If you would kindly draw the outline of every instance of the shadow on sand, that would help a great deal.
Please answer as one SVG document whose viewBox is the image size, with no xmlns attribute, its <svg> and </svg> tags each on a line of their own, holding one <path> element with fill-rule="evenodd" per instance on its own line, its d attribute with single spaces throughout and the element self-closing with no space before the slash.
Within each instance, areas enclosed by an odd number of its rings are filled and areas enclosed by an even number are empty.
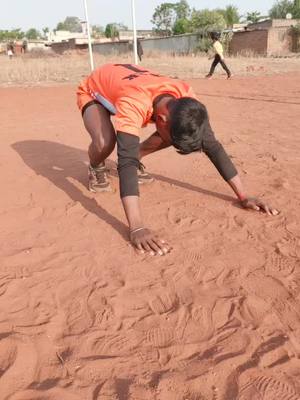
<svg viewBox="0 0 300 400">
<path fill-rule="evenodd" d="M 128 227 L 107 211 L 93 199 L 87 196 L 83 192 L 70 182 L 70 178 L 76 180 L 86 187 L 87 181 L 87 152 L 80 149 L 55 142 L 36 140 L 27 140 L 14 143 L 12 147 L 20 156 L 25 163 L 38 175 L 45 177 L 57 187 L 62 190 L 74 201 L 78 202 L 89 212 L 94 214 L 111 226 L 126 240 L 128 240 Z M 233 197 L 208 190 L 164 176 L 157 174 L 153 174 L 156 180 L 168 183 L 184 189 L 196 192 L 206 196 L 211 196 L 224 201 L 235 201 Z M 117 176 L 116 166 L 115 162 L 107 159 L 106 164 L 111 174 Z"/>
</svg>

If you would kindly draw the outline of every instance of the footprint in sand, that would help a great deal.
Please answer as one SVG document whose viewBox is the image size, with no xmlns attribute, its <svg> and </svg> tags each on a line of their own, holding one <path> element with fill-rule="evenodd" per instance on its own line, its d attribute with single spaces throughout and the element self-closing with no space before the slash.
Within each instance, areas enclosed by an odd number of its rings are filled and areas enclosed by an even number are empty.
<svg viewBox="0 0 300 400">
<path fill-rule="evenodd" d="M 248 291 L 264 301 L 268 305 L 269 311 L 273 313 L 278 317 L 278 321 L 284 329 L 294 346 L 297 353 L 300 354 L 300 306 L 299 301 L 295 300 L 292 296 L 286 289 L 280 281 L 269 276 L 257 275 L 252 275 L 243 281 L 243 285 L 246 289 Z"/>
<path fill-rule="evenodd" d="M 136 351 L 143 339 L 143 336 L 132 332 L 130 333 L 117 334 L 113 335 L 91 336 L 87 339 L 86 345 L 86 349 L 82 358 L 94 360 L 100 359 L 119 357 L 129 357 L 133 355 Z"/>
<path fill-rule="evenodd" d="M 13 340 L 9 339 L 4 339 L 0 341 L 0 376 L 1 376 L 11 367 L 12 367 L 15 361 L 17 354 L 17 345 Z M 0 386 L 1 388 L 1 384 L 0 382 Z"/>
<path fill-rule="evenodd" d="M 164 377 L 158 382 L 157 389 L 157 395 L 154 397 L 158 400 L 164 400 L 168 399 L 177 400 L 207 400 L 202 394 L 199 389 L 194 387 L 193 382 L 186 381 L 184 377 L 179 376 L 178 374 L 174 374 L 174 376 L 168 376 Z"/>
<path fill-rule="evenodd" d="M 300 400 L 300 394 L 296 392 L 292 386 L 287 383 L 280 380 L 275 377 L 262 375 L 259 375 L 253 379 L 253 378 L 244 385 L 239 388 L 239 393 L 238 400 Z"/>
<path fill-rule="evenodd" d="M 91 315 L 88 309 L 88 299 L 92 291 L 91 287 L 84 283 L 74 280 L 70 280 L 62 283 L 57 292 L 57 297 L 58 309 L 63 312 L 65 323 L 63 327 L 64 331 L 63 334 L 74 335 L 82 334 L 93 326 L 95 315 Z"/>
<path fill-rule="evenodd" d="M 178 299 L 175 292 L 170 291 L 166 291 L 162 293 L 161 293 L 150 300 L 149 303 L 150 307 L 155 314 L 163 314 L 176 309 L 178 303 Z"/>
<path fill-rule="evenodd" d="M 60 399 L 67 400 L 82 400 L 82 398 L 70 390 L 70 391 L 64 389 L 60 389 L 56 389 L 44 390 L 43 389 L 42 394 L 40 390 L 25 390 L 17 393 L 9 398 L 9 400 L 56 400 Z"/>
<path fill-rule="evenodd" d="M 279 278 L 282 277 L 286 277 L 290 276 L 294 272 L 297 267 L 300 267 L 300 261 L 291 258 L 277 253 L 273 253 L 271 257 L 269 259 L 266 265 L 266 271 L 271 274 L 275 277 L 278 276 Z"/>
<path fill-rule="evenodd" d="M 167 328 L 161 327 L 163 328 L 157 327 L 159 328 L 154 328 L 149 330 L 146 334 L 146 343 L 153 346 L 157 348 L 162 348 L 170 346 L 171 344 L 175 342 L 175 333 L 173 328 Z"/>
</svg>

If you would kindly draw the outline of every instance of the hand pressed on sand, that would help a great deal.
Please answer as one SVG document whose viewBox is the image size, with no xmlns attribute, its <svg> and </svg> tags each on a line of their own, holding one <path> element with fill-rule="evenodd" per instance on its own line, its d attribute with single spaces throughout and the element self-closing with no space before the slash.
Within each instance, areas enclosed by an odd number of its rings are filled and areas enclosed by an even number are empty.
<svg viewBox="0 0 300 400">
<path fill-rule="evenodd" d="M 130 240 L 134 247 L 138 249 L 142 253 L 148 252 L 152 255 L 163 255 L 167 254 L 170 250 L 170 246 L 163 240 L 150 230 L 144 226 L 141 216 L 139 200 L 139 196 L 126 196 L 122 198 L 122 201 L 129 225 L 130 233 Z"/>
<path fill-rule="evenodd" d="M 154 233 L 150 230 L 146 228 L 139 228 L 130 232 L 130 239 L 132 244 L 142 253 L 148 252 L 151 255 L 158 255 L 162 256 L 168 253 L 171 249 L 169 245 L 164 241 L 166 240 L 161 239 Z"/>
<path fill-rule="evenodd" d="M 251 209 L 257 211 L 262 211 L 268 214 L 268 215 L 272 215 L 275 216 L 279 214 L 278 210 L 272 207 L 261 200 L 252 196 L 241 201 L 241 205 L 246 209 Z"/>
<path fill-rule="evenodd" d="M 255 197 L 251 197 L 245 194 L 245 191 L 242 183 L 240 178 L 238 174 L 235 175 L 235 176 L 228 181 L 229 186 L 230 186 L 237 196 L 243 208 L 247 209 L 251 209 L 257 211 L 262 211 L 269 215 L 275 216 L 279 214 L 278 210 L 272 207 L 261 200 Z"/>
</svg>

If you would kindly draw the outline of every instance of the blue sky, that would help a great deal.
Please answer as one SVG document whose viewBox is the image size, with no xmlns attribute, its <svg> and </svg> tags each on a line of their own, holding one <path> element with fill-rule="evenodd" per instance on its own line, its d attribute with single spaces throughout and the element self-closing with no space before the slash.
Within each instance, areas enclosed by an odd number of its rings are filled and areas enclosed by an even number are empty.
<svg viewBox="0 0 300 400">
<path fill-rule="evenodd" d="M 83 0 L 50 0 L 46 1 L 36 0 L 0 0 L 0 29 L 7 29 L 20 28 L 24 30 L 34 27 L 41 30 L 42 28 L 47 26 L 51 29 L 55 28 L 58 22 L 63 21 L 66 16 L 76 16 L 84 20 L 84 11 Z M 98 24 L 105 27 L 106 24 L 112 22 L 123 22 L 131 29 L 131 0 L 87 0 L 89 9 L 90 21 L 91 24 Z M 264 15 L 271 7 L 276 0 L 240 0 L 236 1 L 232 0 L 188 0 L 189 5 L 197 9 L 224 7 L 229 4 L 235 4 L 239 9 L 241 14 L 251 11 L 259 11 Z M 138 29 L 151 29 L 152 25 L 150 21 L 154 11 L 155 7 L 163 2 L 172 2 L 176 3 L 177 1 L 168 0 L 164 1 L 160 0 L 135 0 L 136 8 L 137 25 Z"/>
</svg>

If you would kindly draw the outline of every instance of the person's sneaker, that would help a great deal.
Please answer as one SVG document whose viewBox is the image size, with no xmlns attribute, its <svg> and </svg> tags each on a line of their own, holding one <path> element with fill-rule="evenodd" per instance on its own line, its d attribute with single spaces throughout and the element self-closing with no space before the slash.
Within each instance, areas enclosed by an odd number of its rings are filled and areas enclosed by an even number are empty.
<svg viewBox="0 0 300 400">
<path fill-rule="evenodd" d="M 212 79 L 212 75 L 210 74 L 208 74 L 204 77 L 207 79 Z"/>
<path fill-rule="evenodd" d="M 227 76 L 227 79 L 232 79 L 233 75 L 231 74 Z"/>
<path fill-rule="evenodd" d="M 92 167 L 90 164 L 88 168 L 89 188 L 89 191 L 96 193 L 97 192 L 104 192 L 111 191 L 111 188 L 110 183 L 107 177 L 105 165 L 103 162 L 96 167 Z"/>
<path fill-rule="evenodd" d="M 139 168 L 137 172 L 138 172 L 138 183 L 141 184 L 148 184 L 153 182 L 154 180 L 154 178 L 146 172 L 145 171 L 145 167 L 141 162 Z"/>
</svg>

